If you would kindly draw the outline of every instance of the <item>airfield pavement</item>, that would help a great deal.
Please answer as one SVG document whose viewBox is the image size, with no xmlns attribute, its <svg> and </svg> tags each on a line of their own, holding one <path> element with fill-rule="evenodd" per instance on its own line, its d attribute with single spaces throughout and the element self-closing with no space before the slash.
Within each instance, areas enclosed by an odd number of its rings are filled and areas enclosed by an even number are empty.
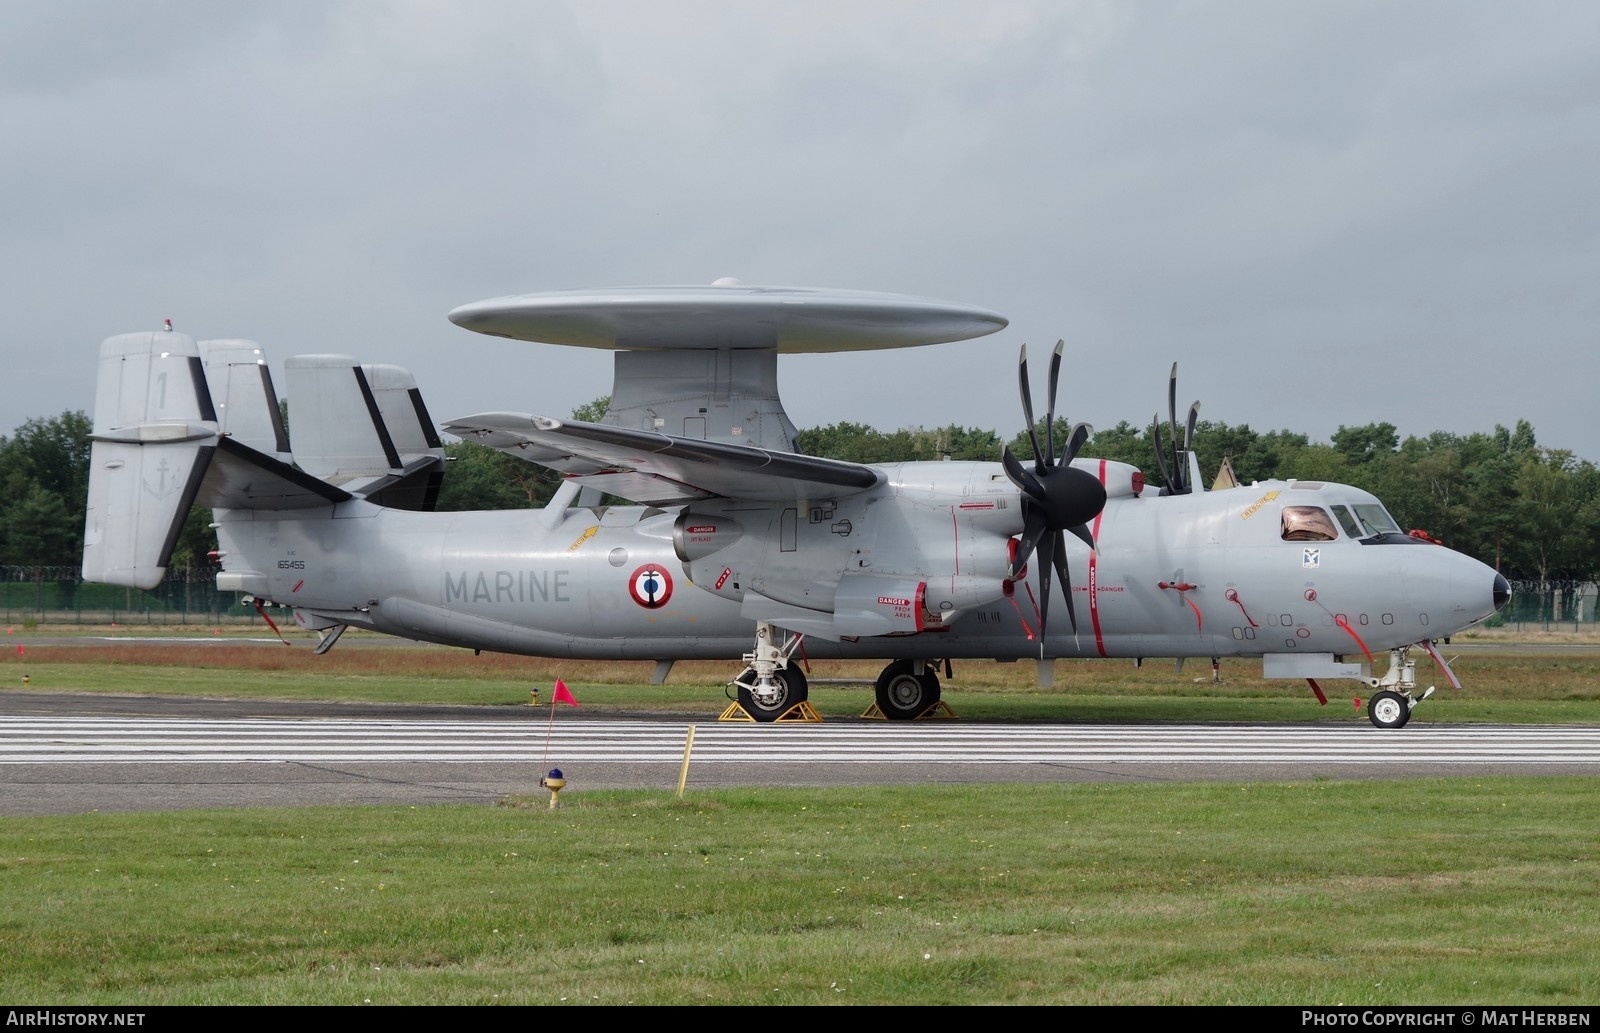
<svg viewBox="0 0 1600 1033">
<path fill-rule="evenodd" d="M 10 691 L 0 692 L 0 816 L 25 816 L 99 812 L 314 805 L 496 804 L 508 796 L 546 793 L 538 784 L 548 765 L 561 765 L 568 780 L 565 801 L 591 789 L 674 790 L 683 776 L 688 790 L 751 786 L 807 787 L 992 782 L 1163 782 L 1193 780 L 1415 779 L 1490 774 L 1600 774 L 1600 727 L 1432 725 L 1417 721 L 1400 730 L 1379 730 L 1364 722 L 1338 726 L 1238 725 L 1132 726 L 993 723 L 962 721 L 893 722 L 832 718 L 816 724 L 723 723 L 681 715 L 563 712 L 553 741 L 542 716 L 527 708 L 237 700 Z"/>
</svg>

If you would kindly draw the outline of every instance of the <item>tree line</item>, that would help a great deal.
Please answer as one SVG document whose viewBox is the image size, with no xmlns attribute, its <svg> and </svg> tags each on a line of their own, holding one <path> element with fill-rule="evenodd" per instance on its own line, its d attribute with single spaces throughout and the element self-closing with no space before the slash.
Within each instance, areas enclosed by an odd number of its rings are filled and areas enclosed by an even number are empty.
<svg viewBox="0 0 1600 1033">
<path fill-rule="evenodd" d="M 1392 423 L 1340 428 L 1326 444 L 1286 430 L 1259 433 L 1248 426 L 1200 421 L 1193 438 L 1206 486 L 1213 484 L 1225 459 L 1240 484 L 1273 478 L 1334 481 L 1366 489 L 1381 499 L 1404 529 L 1416 529 L 1494 567 L 1513 581 L 1538 582 L 1559 593 L 1600 579 L 1600 468 L 1566 450 L 1539 447 L 1531 423 L 1520 419 L 1514 427 L 1464 435 L 1441 432 L 1401 439 Z M 79 410 L 28 421 L 0 440 L 0 567 L 77 567 L 81 562 L 92 422 Z M 1034 453 L 1026 431 L 1006 442 L 994 431 L 956 426 L 880 431 L 864 424 L 846 422 L 799 431 L 800 452 L 848 461 L 878 463 L 941 459 L 997 461 L 1005 446 L 1027 462 Z M 561 481 L 553 472 L 467 440 L 445 445 L 448 459 L 439 508 L 450 511 L 543 506 Z M 1156 455 L 1158 427 L 1124 422 L 1093 434 L 1080 454 L 1132 464 L 1143 470 L 1152 492 L 1163 483 Z M 214 544 L 208 510 L 191 512 L 174 554 L 173 567 L 205 567 Z M 597 420 L 609 401 L 602 397 L 574 411 L 574 418 Z M 1070 428 L 1059 420 L 1052 438 L 1059 450 Z M 1171 428 L 1162 425 L 1158 436 L 1170 456 Z"/>
</svg>

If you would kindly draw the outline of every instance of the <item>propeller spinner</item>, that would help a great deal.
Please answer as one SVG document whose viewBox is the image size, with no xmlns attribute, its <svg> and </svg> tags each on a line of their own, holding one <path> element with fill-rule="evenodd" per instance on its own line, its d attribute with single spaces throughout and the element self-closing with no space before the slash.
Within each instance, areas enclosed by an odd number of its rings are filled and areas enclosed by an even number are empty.
<svg viewBox="0 0 1600 1033">
<path fill-rule="evenodd" d="M 1043 659 L 1053 571 L 1059 576 L 1073 630 L 1077 631 L 1065 545 L 1065 533 L 1070 532 L 1094 549 L 1096 545 L 1088 525 L 1103 509 L 1107 493 L 1097 477 L 1070 465 L 1092 430 L 1084 422 L 1072 426 L 1059 457 L 1055 454 L 1054 431 L 1057 386 L 1064 344 L 1058 340 L 1050 364 L 1045 447 L 1041 449 L 1033 413 L 1025 344 L 1019 356 L 1019 380 L 1022 405 L 1035 460 L 1031 471 L 1006 448 L 1001 458 L 1006 474 L 1021 492 L 1024 529 L 1009 575 L 1015 579 L 1037 551 L 1040 563 L 1040 652 Z"/>
</svg>

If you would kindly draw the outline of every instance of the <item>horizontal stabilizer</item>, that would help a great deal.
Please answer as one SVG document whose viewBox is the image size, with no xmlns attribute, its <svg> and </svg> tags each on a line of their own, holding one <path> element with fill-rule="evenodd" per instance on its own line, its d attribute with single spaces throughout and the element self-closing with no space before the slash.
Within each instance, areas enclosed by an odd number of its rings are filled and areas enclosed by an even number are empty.
<svg viewBox="0 0 1600 1033">
<path fill-rule="evenodd" d="M 571 420 L 558 420 L 525 414 L 493 413 L 468 417 L 446 423 L 444 430 L 555 470 L 590 487 L 646 505 L 665 505 L 715 496 L 778 501 L 850 495 L 878 485 L 883 475 L 872 467 L 847 462 Z"/>
<path fill-rule="evenodd" d="M 194 500 L 197 504 L 216 509 L 295 510 L 327 505 L 352 499 L 351 493 L 308 474 L 272 456 L 238 443 L 233 437 L 219 438 Z"/>
<path fill-rule="evenodd" d="M 305 355 L 288 359 L 286 369 L 295 460 L 302 469 L 329 483 L 385 506 L 409 509 L 433 509 L 442 483 L 445 451 L 410 372 L 393 365 L 361 365 L 344 355 Z"/>
</svg>

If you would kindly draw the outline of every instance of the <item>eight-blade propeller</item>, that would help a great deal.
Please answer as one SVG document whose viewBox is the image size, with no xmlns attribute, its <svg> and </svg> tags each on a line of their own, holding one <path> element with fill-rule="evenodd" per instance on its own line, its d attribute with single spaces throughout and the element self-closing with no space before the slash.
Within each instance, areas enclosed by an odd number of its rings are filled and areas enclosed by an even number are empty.
<svg viewBox="0 0 1600 1033">
<path fill-rule="evenodd" d="M 1188 494 L 1194 491 L 1187 462 L 1187 454 L 1192 451 L 1193 441 L 1200 405 L 1199 401 L 1194 402 L 1189 409 L 1181 450 L 1179 444 L 1176 410 L 1177 365 L 1174 361 L 1169 380 L 1169 412 L 1171 443 L 1170 467 L 1161 436 L 1161 420 L 1159 414 L 1153 418 L 1154 446 L 1158 469 L 1166 487 L 1161 491 L 1163 495 Z"/>
<path fill-rule="evenodd" d="M 1098 478 L 1070 464 L 1091 433 L 1089 425 L 1081 423 L 1072 426 L 1058 458 L 1055 453 L 1054 436 L 1056 393 L 1064 343 L 1058 340 L 1050 365 L 1045 447 L 1041 449 L 1032 408 L 1025 344 L 1020 351 L 1019 378 L 1022 406 L 1035 459 L 1032 470 L 1026 468 L 1006 447 L 1001 458 L 1006 474 L 1021 492 L 1024 529 L 1009 575 L 1016 578 L 1036 552 L 1040 562 L 1040 655 L 1044 657 L 1052 570 L 1059 576 L 1074 634 L 1077 628 L 1065 547 L 1065 533 L 1069 531 L 1094 550 L 1095 543 L 1088 525 L 1103 509 L 1107 493 Z"/>
</svg>

